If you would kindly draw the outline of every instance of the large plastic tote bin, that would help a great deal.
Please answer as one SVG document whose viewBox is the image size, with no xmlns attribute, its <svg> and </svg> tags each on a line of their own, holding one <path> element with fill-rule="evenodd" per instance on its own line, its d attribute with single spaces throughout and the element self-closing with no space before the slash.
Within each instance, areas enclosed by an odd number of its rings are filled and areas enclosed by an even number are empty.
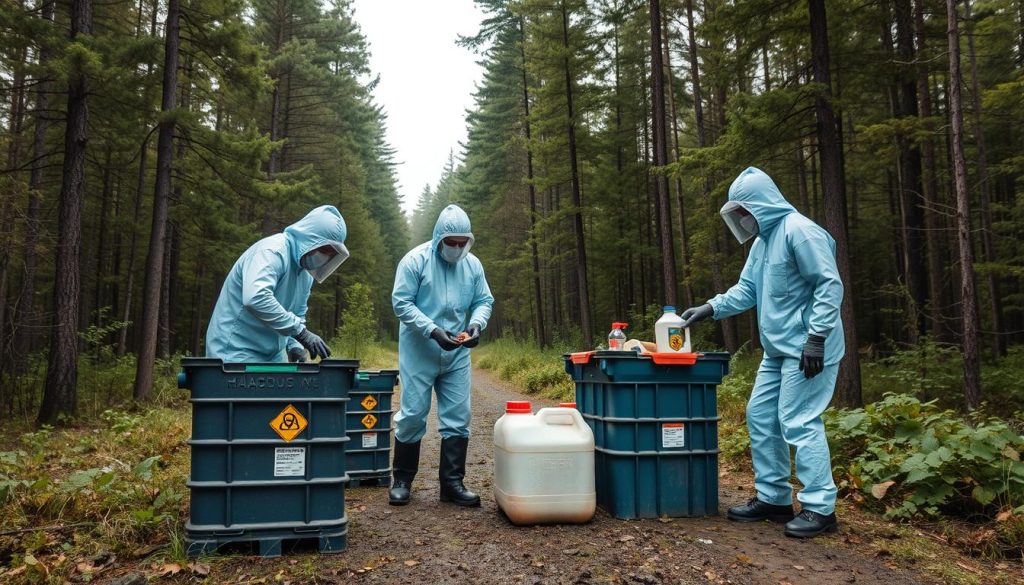
<svg viewBox="0 0 1024 585">
<path fill-rule="evenodd" d="M 398 380 L 398 370 L 358 371 L 356 386 L 350 393 L 347 415 L 347 433 L 350 440 L 347 446 L 347 468 L 351 486 L 381 486 L 390 485 L 391 469 L 391 439 L 394 389 Z"/>
<path fill-rule="evenodd" d="M 664 355 L 617 351 L 598 351 L 565 355 L 565 368 L 575 382 L 577 407 L 593 431 L 595 438 L 595 474 L 598 505 L 612 516 L 623 519 L 714 515 L 718 513 L 718 422 L 716 389 L 728 371 L 729 354 L 720 353 Z"/>
<path fill-rule="evenodd" d="M 191 469 L 187 485 L 191 492 L 190 517 L 184 530 L 188 556 L 207 554 L 226 544 L 239 542 L 258 543 L 261 556 L 280 556 L 283 541 L 317 539 L 320 552 L 339 552 L 347 547 L 347 520 L 344 498 L 347 481 L 345 454 L 346 443 L 345 410 L 358 368 L 357 360 L 326 360 L 319 363 L 223 363 L 220 359 L 184 358 L 178 386 L 190 389 L 192 408 Z"/>
</svg>

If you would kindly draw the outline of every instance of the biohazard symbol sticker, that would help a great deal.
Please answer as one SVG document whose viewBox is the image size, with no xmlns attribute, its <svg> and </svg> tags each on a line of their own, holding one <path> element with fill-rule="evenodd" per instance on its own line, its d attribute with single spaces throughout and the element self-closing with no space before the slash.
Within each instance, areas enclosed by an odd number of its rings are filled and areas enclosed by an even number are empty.
<svg viewBox="0 0 1024 585">
<path fill-rule="evenodd" d="M 308 423 L 295 407 L 289 404 L 286 408 L 279 413 L 270 423 L 271 428 L 285 441 L 291 441 L 307 427 Z"/>
<path fill-rule="evenodd" d="M 372 414 L 368 414 L 361 419 L 361 423 L 368 429 L 373 428 L 376 423 L 378 419 Z"/>
<path fill-rule="evenodd" d="M 371 395 L 367 395 L 360 403 L 362 407 L 366 410 L 372 410 L 378 403 L 376 399 Z"/>
</svg>

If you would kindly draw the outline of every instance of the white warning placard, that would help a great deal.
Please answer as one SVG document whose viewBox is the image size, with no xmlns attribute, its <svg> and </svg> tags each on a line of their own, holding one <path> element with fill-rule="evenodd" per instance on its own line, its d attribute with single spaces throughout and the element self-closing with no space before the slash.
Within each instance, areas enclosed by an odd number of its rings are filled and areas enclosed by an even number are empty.
<svg viewBox="0 0 1024 585">
<path fill-rule="evenodd" d="M 372 448 L 376 448 L 378 445 L 378 440 L 377 433 L 364 433 L 362 436 L 362 448 L 367 449 Z"/>
<path fill-rule="evenodd" d="M 301 477 L 305 475 L 305 447 L 281 447 L 275 448 L 274 461 L 274 477 Z"/>
<path fill-rule="evenodd" d="M 685 446 L 685 424 L 680 422 L 678 423 L 662 423 L 662 448 L 679 448 Z"/>
</svg>

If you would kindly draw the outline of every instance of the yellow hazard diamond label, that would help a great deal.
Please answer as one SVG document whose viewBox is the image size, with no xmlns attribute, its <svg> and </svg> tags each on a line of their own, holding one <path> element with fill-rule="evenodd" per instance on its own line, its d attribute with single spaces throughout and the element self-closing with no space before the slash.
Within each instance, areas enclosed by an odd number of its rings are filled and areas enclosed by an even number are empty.
<svg viewBox="0 0 1024 585">
<path fill-rule="evenodd" d="M 372 414 L 368 414 L 361 419 L 361 423 L 368 429 L 373 428 L 378 421 L 377 417 Z"/>
<path fill-rule="evenodd" d="M 285 441 L 291 441 L 305 429 L 308 425 L 307 421 L 295 407 L 289 404 L 286 408 L 281 411 L 270 423 L 271 428 Z"/>
<path fill-rule="evenodd" d="M 372 410 L 379 402 L 371 395 L 367 395 L 360 403 L 362 407 L 366 410 Z"/>
</svg>

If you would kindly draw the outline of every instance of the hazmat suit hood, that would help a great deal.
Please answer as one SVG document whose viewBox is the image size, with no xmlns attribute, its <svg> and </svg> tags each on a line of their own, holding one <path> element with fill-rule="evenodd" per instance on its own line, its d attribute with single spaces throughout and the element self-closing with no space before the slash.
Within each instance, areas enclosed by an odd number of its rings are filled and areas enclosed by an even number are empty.
<svg viewBox="0 0 1024 585">
<path fill-rule="evenodd" d="M 332 274 L 349 256 L 349 252 L 344 243 L 347 236 L 347 227 L 341 214 L 333 205 L 323 205 L 312 210 L 304 217 L 285 229 L 284 233 L 289 242 L 292 258 L 297 266 L 301 266 L 302 257 L 311 251 L 329 245 L 337 253 L 324 265 L 309 272 L 320 284 Z"/>
<path fill-rule="evenodd" d="M 442 210 L 434 227 L 432 241 L 432 250 L 444 259 L 442 252 L 442 239 L 450 237 L 467 237 L 468 241 L 455 260 L 446 260 L 453 264 L 467 257 L 475 239 L 471 231 L 471 225 L 469 217 L 463 209 L 456 205 L 450 204 Z"/>
<path fill-rule="evenodd" d="M 742 244 L 756 235 L 768 236 L 786 215 L 796 212 L 795 208 L 787 202 L 774 182 L 766 173 L 754 167 L 747 167 L 731 184 L 728 195 L 728 201 L 721 209 L 720 213 L 734 235 Z M 744 211 L 753 216 L 757 224 L 752 230 L 743 220 Z"/>
</svg>

